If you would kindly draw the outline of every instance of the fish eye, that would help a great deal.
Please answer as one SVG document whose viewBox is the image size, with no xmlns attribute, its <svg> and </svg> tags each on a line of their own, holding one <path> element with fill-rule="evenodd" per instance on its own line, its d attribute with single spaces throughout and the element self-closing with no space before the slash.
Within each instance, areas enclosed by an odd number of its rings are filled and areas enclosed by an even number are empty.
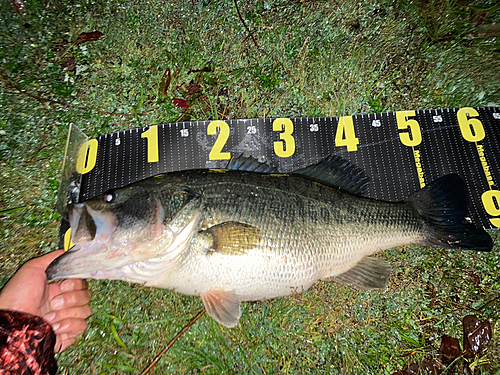
<svg viewBox="0 0 500 375">
<path fill-rule="evenodd" d="M 117 199 L 118 195 L 116 192 L 111 192 L 104 195 L 104 202 L 107 203 L 111 203 L 115 201 Z"/>
</svg>

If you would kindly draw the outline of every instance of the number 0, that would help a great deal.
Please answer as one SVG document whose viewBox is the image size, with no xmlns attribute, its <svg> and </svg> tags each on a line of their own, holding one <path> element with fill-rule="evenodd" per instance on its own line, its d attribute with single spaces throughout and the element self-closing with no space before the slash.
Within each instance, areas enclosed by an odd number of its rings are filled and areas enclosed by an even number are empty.
<svg viewBox="0 0 500 375">
<path fill-rule="evenodd" d="M 64 237 L 64 245 L 63 247 L 66 252 L 74 246 L 74 244 L 71 239 L 71 228 L 70 228 L 65 232 Z"/>
<path fill-rule="evenodd" d="M 91 171 L 95 166 L 97 158 L 98 142 L 96 139 L 92 139 L 83 144 L 80 148 L 76 165 L 76 171 L 81 174 L 85 174 Z"/>
</svg>

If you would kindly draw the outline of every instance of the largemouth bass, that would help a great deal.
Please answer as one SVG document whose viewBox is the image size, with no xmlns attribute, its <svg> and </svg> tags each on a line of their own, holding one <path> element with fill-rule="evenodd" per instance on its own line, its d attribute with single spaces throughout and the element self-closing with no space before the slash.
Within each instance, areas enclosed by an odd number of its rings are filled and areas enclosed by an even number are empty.
<svg viewBox="0 0 500 375">
<path fill-rule="evenodd" d="M 154 287 L 171 289 L 187 295 L 200 296 L 208 314 L 224 326 L 234 327 L 241 317 L 240 302 L 272 298 L 306 290 L 318 280 L 338 281 L 364 289 L 381 289 L 386 287 L 392 269 L 388 263 L 371 255 L 379 251 L 406 244 L 418 244 L 440 248 L 491 251 L 492 239 L 486 232 L 466 221 L 468 196 L 465 183 L 457 174 L 440 178 L 401 202 L 392 203 L 361 197 L 368 181 L 362 170 L 338 157 L 330 156 L 316 164 L 289 174 L 278 174 L 277 170 L 252 158 L 239 157 L 231 160 L 226 170 L 195 170 L 171 173 L 109 192 L 95 199 L 70 206 L 69 215 L 74 248 L 53 262 L 47 271 L 49 279 L 78 278 L 123 280 Z"/>
</svg>

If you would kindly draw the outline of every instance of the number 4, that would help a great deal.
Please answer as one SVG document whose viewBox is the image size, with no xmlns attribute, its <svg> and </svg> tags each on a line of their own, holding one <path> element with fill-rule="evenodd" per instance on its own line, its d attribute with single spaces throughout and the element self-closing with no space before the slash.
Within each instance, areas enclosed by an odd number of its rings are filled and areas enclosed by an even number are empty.
<svg viewBox="0 0 500 375">
<path fill-rule="evenodd" d="M 339 147 L 346 146 L 348 152 L 357 151 L 359 142 L 359 139 L 355 135 L 355 131 L 352 116 L 345 116 L 339 118 L 335 139 L 335 146 Z"/>
</svg>

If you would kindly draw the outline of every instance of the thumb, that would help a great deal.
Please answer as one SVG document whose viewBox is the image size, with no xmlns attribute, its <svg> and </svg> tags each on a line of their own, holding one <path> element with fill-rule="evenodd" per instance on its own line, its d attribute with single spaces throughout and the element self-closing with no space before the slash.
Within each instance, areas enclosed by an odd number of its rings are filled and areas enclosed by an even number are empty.
<svg viewBox="0 0 500 375">
<path fill-rule="evenodd" d="M 29 261 L 30 265 L 30 266 L 34 267 L 41 268 L 45 271 L 51 263 L 58 257 L 64 254 L 64 250 L 57 250 L 39 257 L 33 259 Z"/>
</svg>

